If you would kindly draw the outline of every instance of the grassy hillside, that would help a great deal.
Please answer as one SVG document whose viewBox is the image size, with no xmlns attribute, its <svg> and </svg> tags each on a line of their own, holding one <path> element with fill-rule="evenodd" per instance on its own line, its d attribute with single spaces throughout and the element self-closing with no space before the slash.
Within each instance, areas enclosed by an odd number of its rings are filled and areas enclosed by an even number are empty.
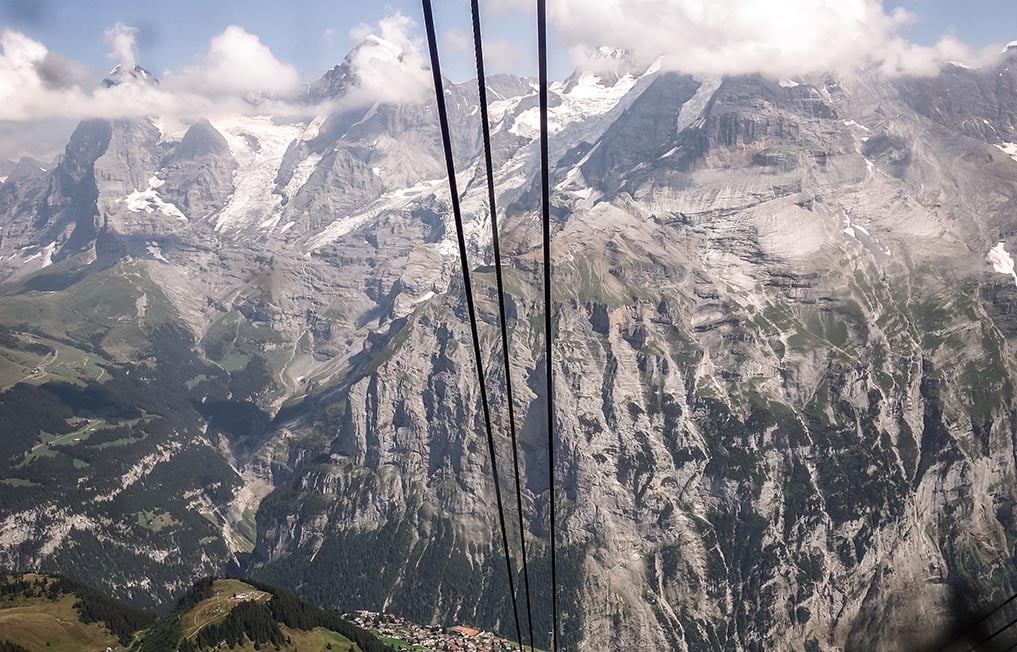
<svg viewBox="0 0 1017 652">
<path fill-rule="evenodd" d="M 48 649 L 56 652 L 78 650 L 102 650 L 109 646 L 117 646 L 117 638 L 104 626 L 97 623 L 85 624 L 80 621 L 73 607 L 76 600 L 73 596 L 63 596 L 53 602 L 43 598 L 21 600 L 17 606 L 6 606 L 0 610 L 0 636 L 5 640 L 30 650 Z"/>
<path fill-rule="evenodd" d="M 0 575 L 0 650 L 22 651 L 69 652 L 111 649 L 134 652 L 201 651 L 227 649 L 253 651 L 258 649 L 348 652 L 387 652 L 390 648 L 372 634 L 344 620 L 336 613 L 320 609 L 273 588 L 233 579 L 210 579 L 199 582 L 179 602 L 173 611 L 157 620 L 150 614 L 109 598 L 88 587 L 60 577 L 35 574 Z"/>
<path fill-rule="evenodd" d="M 31 650 L 73 651 L 78 650 L 103 650 L 109 647 L 116 648 L 133 643 L 133 634 L 139 628 L 151 624 L 153 619 L 149 614 L 102 595 L 88 588 L 63 578 L 32 574 L 2 576 L 0 587 L 0 640 Z"/>
<path fill-rule="evenodd" d="M 213 583 L 211 595 L 180 616 L 182 634 L 184 638 L 192 639 L 205 627 L 223 622 L 235 606 L 245 601 L 251 601 L 259 603 L 265 602 L 272 597 L 270 593 L 260 591 L 241 581 L 232 579 L 217 580 Z"/>
</svg>

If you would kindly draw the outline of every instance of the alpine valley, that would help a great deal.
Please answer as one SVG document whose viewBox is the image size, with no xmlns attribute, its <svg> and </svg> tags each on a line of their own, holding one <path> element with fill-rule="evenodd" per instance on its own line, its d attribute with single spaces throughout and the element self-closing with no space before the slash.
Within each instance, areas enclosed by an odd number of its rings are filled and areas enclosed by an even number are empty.
<svg viewBox="0 0 1017 652">
<path fill-rule="evenodd" d="M 1017 362 L 1017 270 L 1017 50 L 1013 47 L 991 68 L 946 67 L 935 77 L 889 79 L 869 70 L 841 78 L 693 77 L 633 63 L 622 51 L 602 51 L 603 73 L 578 72 L 550 89 L 560 605 L 565 650 L 910 650 L 943 637 L 958 609 L 977 614 L 1017 590 Z M 403 105 L 342 103 L 353 81 L 349 58 L 305 89 L 307 106 L 331 102 L 346 109 L 306 118 L 215 117 L 183 123 L 166 118 L 81 121 L 58 160 L 7 165 L 0 196 L 0 568 L 70 575 L 144 609 L 171 602 L 201 577 L 241 573 L 331 609 L 385 611 L 422 623 L 468 623 L 515 639 L 434 101 Z M 534 80 L 498 74 L 488 81 L 505 268 L 536 643 L 546 647 L 550 622 L 537 96 Z M 497 426 L 498 458 L 506 496 L 513 488 L 476 83 L 445 84 Z M 141 69 L 116 69 L 105 83 L 144 88 L 156 79 Z M 359 47 L 398 50 L 373 36 Z"/>
</svg>

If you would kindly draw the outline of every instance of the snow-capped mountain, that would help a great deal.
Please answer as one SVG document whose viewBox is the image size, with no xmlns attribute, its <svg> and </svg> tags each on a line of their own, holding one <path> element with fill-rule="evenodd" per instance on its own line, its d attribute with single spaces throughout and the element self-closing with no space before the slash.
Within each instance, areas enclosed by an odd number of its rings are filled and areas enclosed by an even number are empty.
<svg viewBox="0 0 1017 652">
<path fill-rule="evenodd" d="M 1015 378 L 1017 217 L 1017 75 L 1014 54 L 992 69 L 947 68 L 936 78 L 885 79 L 868 71 L 846 78 L 690 78 L 604 50 L 605 63 L 552 86 L 550 111 L 561 541 L 559 577 L 566 649 L 784 649 L 914 649 L 947 632 L 958 600 L 976 614 L 1015 585 Z M 313 118 L 215 117 L 184 124 L 168 119 L 82 122 L 52 170 L 23 161 L 0 187 L 0 388 L 0 411 L 20 424 L 4 441 L 0 509 L 0 564 L 84 573 L 135 601 L 152 601 L 231 564 L 332 606 L 400 612 L 418 621 L 473 622 L 511 635 L 487 452 L 482 440 L 439 133 L 433 104 L 344 104 L 353 84 L 347 59 L 307 88 L 307 105 L 337 107 Z M 511 298 L 512 360 L 521 427 L 526 517 L 537 630 L 548 631 L 546 452 L 543 447 L 537 91 L 532 80 L 500 75 L 489 80 L 493 146 Z M 497 415 L 504 411 L 476 84 L 448 82 L 446 89 Z M 499 463 L 511 458 L 499 415 Z M 372 40 L 379 56 L 399 52 Z"/>
<path fill-rule="evenodd" d="M 128 66 L 117 64 L 110 71 L 100 84 L 104 87 L 110 87 L 119 85 L 125 83 L 134 83 L 158 85 L 158 80 L 152 73 L 138 65 Z"/>
</svg>

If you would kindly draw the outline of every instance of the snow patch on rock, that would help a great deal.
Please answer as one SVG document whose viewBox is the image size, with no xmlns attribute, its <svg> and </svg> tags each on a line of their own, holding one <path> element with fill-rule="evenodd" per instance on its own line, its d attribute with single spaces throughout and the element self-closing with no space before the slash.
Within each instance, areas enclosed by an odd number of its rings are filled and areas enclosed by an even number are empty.
<svg viewBox="0 0 1017 652">
<path fill-rule="evenodd" d="M 566 93 L 561 92 L 562 84 L 552 84 L 550 91 L 556 93 L 561 99 L 561 104 L 548 108 L 548 133 L 553 134 L 558 133 L 571 124 L 610 111 L 634 86 L 639 79 L 631 75 L 626 75 L 610 86 L 604 85 L 601 76 L 591 72 L 585 72 L 579 78 L 574 86 Z M 539 138 L 540 129 L 540 114 L 539 107 L 533 107 L 519 114 L 510 130 L 513 134 L 531 139 Z"/>
<path fill-rule="evenodd" d="M 423 181 L 408 188 L 395 190 L 387 193 L 371 204 L 362 212 L 335 220 L 308 242 L 308 248 L 312 251 L 332 243 L 384 212 L 397 211 L 407 206 L 427 193 L 434 193 L 443 184 L 447 182 L 443 179 Z"/>
<path fill-rule="evenodd" d="M 681 106 L 677 119 L 676 133 L 680 133 L 690 126 L 699 124 L 704 110 L 715 93 L 720 86 L 722 79 L 718 77 L 705 77 L 701 79 L 697 78 L 700 84 L 692 98 Z"/>
<path fill-rule="evenodd" d="M 1013 258 L 1006 249 L 1005 243 L 1001 241 L 996 244 L 987 254 L 987 259 L 997 273 L 1008 274 L 1014 278 L 1015 285 L 1017 285 L 1017 270 Z"/>
<path fill-rule="evenodd" d="M 151 122 L 160 133 L 159 143 L 172 143 L 181 141 L 190 125 L 176 118 L 164 116 L 151 118 Z"/>
<path fill-rule="evenodd" d="M 1017 143 L 1004 143 L 1000 144 L 996 144 L 995 146 L 1016 161 L 1017 161 Z"/>
<path fill-rule="evenodd" d="M 162 255 L 161 248 L 158 243 L 153 241 L 149 241 L 146 246 L 146 249 L 151 256 L 155 259 L 165 263 L 169 263 L 169 261 Z"/>
<path fill-rule="evenodd" d="M 151 214 L 157 212 L 169 217 L 173 217 L 186 222 L 187 218 L 174 204 L 163 199 L 156 190 L 166 182 L 153 175 L 148 180 L 149 187 L 144 190 L 136 190 L 127 195 L 122 201 L 125 201 L 130 212 L 143 212 Z"/>
<path fill-rule="evenodd" d="M 313 153 L 298 163 L 291 176 L 289 181 L 282 191 L 282 196 L 288 201 L 297 194 L 306 183 L 318 165 L 322 157 L 321 154 L 313 154 Z M 278 222 L 278 215 L 275 220 L 271 221 L 273 228 Z"/>
</svg>

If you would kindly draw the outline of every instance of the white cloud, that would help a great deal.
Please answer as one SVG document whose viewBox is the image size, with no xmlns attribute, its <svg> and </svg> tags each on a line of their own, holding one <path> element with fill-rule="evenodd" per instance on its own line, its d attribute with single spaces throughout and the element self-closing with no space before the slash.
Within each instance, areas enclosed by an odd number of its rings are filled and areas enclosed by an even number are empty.
<svg viewBox="0 0 1017 652">
<path fill-rule="evenodd" d="M 881 0 L 597 0 L 550 0 L 549 18 L 579 64 L 586 61 L 599 45 L 624 49 L 646 62 L 664 54 L 667 67 L 685 72 L 714 75 L 760 73 L 774 76 L 795 75 L 817 72 L 842 72 L 862 66 L 874 66 L 889 74 L 935 74 L 945 61 L 956 60 L 976 64 L 984 61 L 984 54 L 975 53 L 955 39 L 947 37 L 932 46 L 916 46 L 902 38 L 899 31 L 913 16 L 899 8 L 887 13 Z"/>
<path fill-rule="evenodd" d="M 185 67 L 180 73 L 167 75 L 164 81 L 167 87 L 195 93 L 208 97 L 235 96 L 284 96 L 299 90 L 302 80 L 296 68 L 277 59 L 269 48 L 261 42 L 259 38 L 238 26 L 232 25 L 220 34 L 212 38 L 207 52 L 201 56 L 196 64 Z"/>
<path fill-rule="evenodd" d="M 976 65 L 988 61 L 988 55 L 974 52 L 951 36 L 929 46 L 916 45 L 902 37 L 902 27 L 914 17 L 902 10 L 886 11 L 881 0 L 570 0 L 549 0 L 549 17 L 555 27 L 555 38 L 572 49 L 577 61 L 586 63 L 592 50 L 600 46 L 619 47 L 646 61 L 664 54 L 669 68 L 700 74 L 762 73 L 774 76 L 790 76 L 815 72 L 839 72 L 867 65 L 888 74 L 934 74 L 946 60 Z M 6 28 L 0 34 L 0 121 L 20 122 L 161 115 L 185 118 L 243 113 L 271 113 L 291 115 L 377 103 L 426 102 L 432 96 L 431 77 L 419 28 L 411 18 L 397 12 L 372 25 L 361 25 L 349 33 L 358 44 L 348 59 L 352 74 L 346 96 L 331 106 L 309 108 L 290 101 L 303 85 L 296 68 L 279 60 L 258 37 L 235 25 L 211 39 L 207 51 L 185 67 L 165 74 L 159 86 L 139 82 L 105 88 L 94 85 L 99 76 L 21 33 Z M 118 22 L 103 33 L 113 58 L 125 65 L 137 64 L 136 29 Z M 491 71 L 513 67 L 521 53 L 513 43 L 492 39 L 485 44 Z M 442 42 L 472 53 L 472 38 L 468 33 L 452 31 L 444 33 Z M 532 11 L 532 1 L 492 0 L 492 10 Z"/>
<path fill-rule="evenodd" d="M 107 87 L 95 84 L 99 76 L 49 50 L 43 43 L 7 28 L 0 35 L 0 122 L 16 123 L 104 118 L 133 118 L 158 115 L 185 119 L 236 114 L 270 114 L 284 116 L 305 116 L 324 111 L 378 103 L 425 102 L 431 93 L 431 77 L 414 21 L 398 12 L 371 26 L 363 24 L 350 33 L 359 43 L 350 56 L 352 80 L 345 97 L 326 106 L 309 107 L 294 101 L 304 84 L 299 72 L 290 64 L 280 61 L 257 36 L 233 25 L 211 39 L 207 51 L 178 71 L 167 71 L 158 85 L 130 79 L 121 84 Z M 136 30 L 120 22 L 104 31 L 104 39 L 111 47 L 110 57 L 127 68 L 136 64 Z"/>
<path fill-rule="evenodd" d="M 257 38 L 237 28 L 230 28 L 212 40 L 208 52 L 194 65 L 167 77 L 167 83 L 156 85 L 135 81 L 109 87 L 94 86 L 95 78 L 83 74 L 80 66 L 48 50 L 45 45 L 13 30 L 3 30 L 0 38 L 0 121 L 17 122 L 96 118 L 131 118 L 160 115 L 188 118 L 234 114 L 265 113 L 292 114 L 307 110 L 280 99 L 262 99 L 255 105 L 250 99 L 292 92 L 300 88 L 301 80 L 295 69 L 278 61 Z M 130 31 L 114 29 L 106 33 L 114 35 L 114 50 L 122 63 L 128 63 L 133 50 L 129 46 Z"/>
<path fill-rule="evenodd" d="M 49 88 L 39 73 L 39 68 L 43 66 L 50 52 L 44 45 L 18 32 L 5 29 L 0 36 L 0 47 L 3 51 L 0 55 L 0 116 L 12 120 L 25 120 L 33 117 L 33 110 L 36 98 L 52 95 L 59 96 L 67 91 Z"/>
<path fill-rule="evenodd" d="M 359 104 L 420 102 L 425 100 L 432 91 L 432 82 L 428 62 L 423 53 L 423 42 L 416 34 L 416 23 L 410 18 L 398 12 L 384 18 L 375 26 L 363 24 L 353 29 L 349 34 L 358 44 L 351 54 L 350 64 L 354 82 L 343 102 L 348 105 Z"/>
<path fill-rule="evenodd" d="M 136 65 L 137 61 L 136 37 L 138 29 L 118 22 L 104 31 L 104 39 L 111 47 L 111 51 L 108 56 L 116 61 L 125 68 L 130 69 Z"/>
</svg>

